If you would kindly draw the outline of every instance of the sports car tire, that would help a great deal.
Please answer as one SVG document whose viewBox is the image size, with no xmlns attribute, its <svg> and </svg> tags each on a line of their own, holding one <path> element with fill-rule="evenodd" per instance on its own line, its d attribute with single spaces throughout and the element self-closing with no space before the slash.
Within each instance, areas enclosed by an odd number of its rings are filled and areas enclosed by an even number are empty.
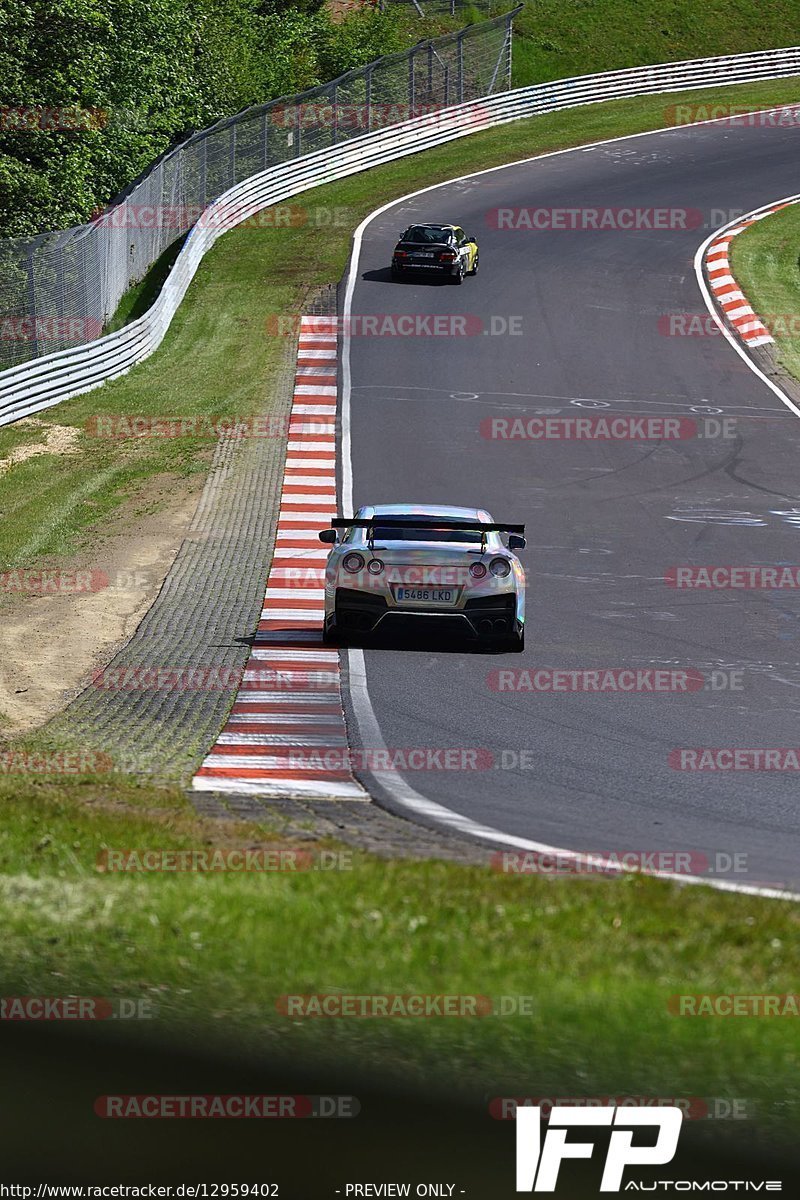
<svg viewBox="0 0 800 1200">
<path fill-rule="evenodd" d="M 507 649 L 511 652 L 524 652 L 524 631 L 520 631 L 512 636 L 509 640 Z"/>
<path fill-rule="evenodd" d="M 476 254 L 474 261 L 473 266 L 470 272 L 470 274 L 474 276 L 478 273 L 479 261 L 479 254 Z"/>
</svg>

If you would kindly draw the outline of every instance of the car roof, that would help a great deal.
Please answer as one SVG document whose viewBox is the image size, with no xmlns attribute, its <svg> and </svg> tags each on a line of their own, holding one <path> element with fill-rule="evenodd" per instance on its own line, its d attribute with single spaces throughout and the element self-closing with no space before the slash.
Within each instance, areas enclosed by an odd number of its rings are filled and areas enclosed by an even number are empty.
<svg viewBox="0 0 800 1200">
<path fill-rule="evenodd" d="M 364 506 L 355 514 L 357 518 L 364 519 L 383 516 L 438 517 L 445 519 L 455 519 L 476 520 L 483 523 L 492 523 L 492 517 L 487 511 L 482 509 L 456 506 L 400 503 L 369 506 Z"/>
<path fill-rule="evenodd" d="M 420 227 L 438 229 L 455 229 L 460 227 L 449 223 L 433 222 L 411 221 L 405 228 Z"/>
</svg>

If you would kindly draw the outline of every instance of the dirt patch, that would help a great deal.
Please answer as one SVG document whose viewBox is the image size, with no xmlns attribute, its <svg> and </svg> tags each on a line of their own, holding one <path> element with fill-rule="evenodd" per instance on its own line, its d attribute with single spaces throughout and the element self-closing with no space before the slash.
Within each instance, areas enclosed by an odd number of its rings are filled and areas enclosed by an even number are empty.
<svg viewBox="0 0 800 1200">
<path fill-rule="evenodd" d="M 204 481 L 200 474 L 189 480 L 164 477 L 149 480 L 146 493 L 130 500 L 100 529 L 87 531 L 92 549 L 68 560 L 41 564 L 57 582 L 42 581 L 42 594 L 27 592 L 3 597 L 0 636 L 0 737 L 32 731 L 60 710 L 80 689 L 94 669 L 102 668 L 131 636 L 158 594 L 191 522 Z"/>
<path fill-rule="evenodd" d="M 349 15 L 354 12 L 364 9 L 369 9 L 373 7 L 367 0 L 328 0 L 327 7 L 331 20 L 335 23 L 340 23 Z"/>
<path fill-rule="evenodd" d="M 62 426 L 47 423 L 36 418 L 26 418 L 16 423 L 17 427 L 30 428 L 41 428 L 45 433 L 42 441 L 24 443 L 16 447 L 5 457 L 0 459 L 0 477 L 13 466 L 36 456 L 44 454 L 62 455 L 76 452 L 81 434 L 80 429 L 70 426 Z"/>
</svg>

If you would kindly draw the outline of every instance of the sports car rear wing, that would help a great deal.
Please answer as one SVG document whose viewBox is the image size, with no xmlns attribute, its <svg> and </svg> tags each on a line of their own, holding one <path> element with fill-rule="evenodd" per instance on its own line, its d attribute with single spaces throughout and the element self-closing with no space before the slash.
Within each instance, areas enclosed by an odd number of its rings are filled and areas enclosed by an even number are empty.
<svg viewBox="0 0 800 1200">
<path fill-rule="evenodd" d="M 376 525 L 386 528 L 417 528 L 453 531 L 469 531 L 485 533 L 495 532 L 524 535 L 525 528 L 524 524 L 499 523 L 485 523 L 464 518 L 442 518 L 416 515 L 410 512 L 407 516 L 384 516 L 378 515 L 372 518 L 333 518 L 330 523 L 333 529 L 352 528 L 370 528 Z"/>
<path fill-rule="evenodd" d="M 467 518 L 451 518 L 424 516 L 417 516 L 412 512 L 405 516 L 385 516 L 377 515 L 371 518 L 335 518 L 331 520 L 331 529 L 360 528 L 370 530 L 368 539 L 370 550 L 374 549 L 375 526 L 385 529 L 397 528 L 426 529 L 457 532 L 475 532 L 481 535 L 481 553 L 485 551 L 486 535 L 491 532 L 504 533 L 518 536 L 523 539 L 520 544 L 524 548 L 524 524 L 500 523 L 487 523 Z M 320 534 L 321 540 L 327 541 L 327 538 Z"/>
</svg>

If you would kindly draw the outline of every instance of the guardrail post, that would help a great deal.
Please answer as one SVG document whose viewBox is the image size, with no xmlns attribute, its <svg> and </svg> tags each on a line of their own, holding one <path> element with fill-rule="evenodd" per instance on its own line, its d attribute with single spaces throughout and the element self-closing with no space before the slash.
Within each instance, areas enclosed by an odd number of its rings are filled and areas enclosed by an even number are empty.
<svg viewBox="0 0 800 1200">
<path fill-rule="evenodd" d="M 430 42 L 428 45 L 428 80 L 427 85 L 428 103 L 431 103 L 433 95 L 433 47 Z"/>
<path fill-rule="evenodd" d="M 230 127 L 231 133 L 229 145 L 229 175 L 230 179 L 229 186 L 233 186 L 236 181 L 236 124 L 235 122 Z"/>
<path fill-rule="evenodd" d="M 206 135 L 201 141 L 200 170 L 199 182 L 202 208 L 207 207 L 207 145 L 208 139 Z"/>
<path fill-rule="evenodd" d="M 500 72 L 501 64 L 504 68 L 503 77 L 507 84 L 510 71 L 510 53 L 511 31 L 507 26 L 504 38 L 487 91 L 487 95 L 494 94 L 496 80 Z"/>
<path fill-rule="evenodd" d="M 412 48 L 409 54 L 409 74 L 408 87 L 409 93 L 408 97 L 409 111 L 413 111 L 415 100 L 415 83 L 414 60 L 414 48 Z"/>
<path fill-rule="evenodd" d="M 82 297 L 83 313 L 88 316 L 90 309 L 89 281 L 90 277 L 87 248 L 89 238 L 85 236 L 79 239 L 81 269 Z M 104 297 L 101 296 L 102 319 L 105 324 L 112 314 L 105 311 Z M 95 255 L 98 250 L 98 239 L 96 234 L 95 239 Z"/>
<path fill-rule="evenodd" d="M 28 316 L 31 317 L 33 357 L 39 357 L 39 340 L 36 319 L 36 305 L 34 271 L 34 252 L 33 245 L 29 245 L 26 260 L 27 278 Z"/>
<path fill-rule="evenodd" d="M 372 127 L 372 67 L 370 64 L 366 69 L 365 90 L 366 112 L 366 131 L 371 133 Z"/>
<path fill-rule="evenodd" d="M 463 34 L 459 33 L 457 41 L 458 80 L 458 97 L 459 103 L 464 102 L 464 63 L 463 40 Z"/>
<path fill-rule="evenodd" d="M 332 87 L 332 105 L 333 111 L 332 134 L 332 140 L 335 145 L 338 141 L 339 117 L 338 110 L 338 88 L 335 82 Z"/>
<path fill-rule="evenodd" d="M 302 154 L 301 145 L 301 132 L 302 128 L 301 123 L 302 118 L 301 107 L 301 102 L 295 100 L 295 127 L 294 131 L 295 135 L 295 156 L 298 157 Z"/>
<path fill-rule="evenodd" d="M 58 287 L 58 309 L 57 314 L 61 322 L 67 316 L 65 301 L 64 251 L 62 247 L 56 251 L 56 275 Z"/>
<path fill-rule="evenodd" d="M 513 32 L 513 16 L 507 16 L 506 32 L 507 52 L 506 83 L 506 89 L 510 88 L 512 77 Z"/>
<path fill-rule="evenodd" d="M 267 170 L 269 156 L 268 147 L 269 147 L 268 124 L 268 110 L 264 109 L 261 119 L 262 158 L 262 163 L 263 169 Z"/>
</svg>

